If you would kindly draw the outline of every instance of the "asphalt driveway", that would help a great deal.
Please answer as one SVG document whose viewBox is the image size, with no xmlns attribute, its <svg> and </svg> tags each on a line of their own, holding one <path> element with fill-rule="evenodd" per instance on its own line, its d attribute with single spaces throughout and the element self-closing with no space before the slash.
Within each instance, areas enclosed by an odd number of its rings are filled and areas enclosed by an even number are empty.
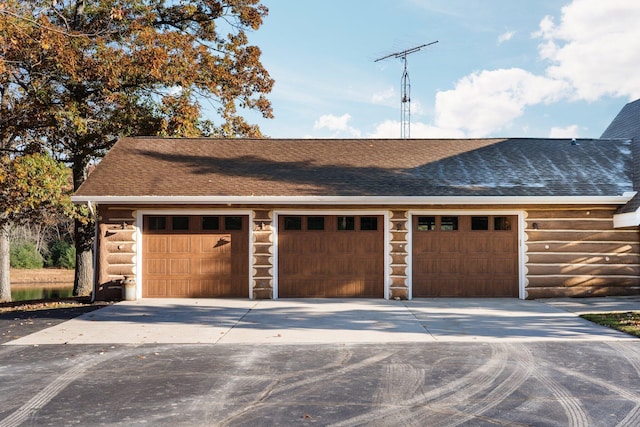
<svg viewBox="0 0 640 427">
<path fill-rule="evenodd" d="M 123 303 L 107 307 L 0 346 L 0 426 L 38 425 L 131 426 L 249 426 L 298 425 L 373 426 L 532 425 L 537 426 L 640 425 L 640 340 L 580 320 L 563 301 L 545 303 L 515 300 L 358 301 L 313 300 L 253 302 L 249 301 L 191 301 L 192 305 L 177 301 Z M 625 304 L 638 304 L 627 298 Z"/>
</svg>

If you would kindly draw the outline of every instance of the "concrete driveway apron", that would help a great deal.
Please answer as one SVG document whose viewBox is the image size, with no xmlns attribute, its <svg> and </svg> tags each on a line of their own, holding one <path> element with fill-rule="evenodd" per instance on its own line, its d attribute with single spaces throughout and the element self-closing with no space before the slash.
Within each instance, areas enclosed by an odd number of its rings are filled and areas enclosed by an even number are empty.
<svg viewBox="0 0 640 427">
<path fill-rule="evenodd" d="M 301 344 L 312 343 L 489 342 L 519 342 L 566 340 L 634 340 L 630 336 L 594 324 L 563 308 L 542 302 L 513 299 L 444 299 L 402 301 L 339 299 L 227 300 L 205 299 L 149 299 L 132 302 L 122 302 L 84 315 L 53 327 L 7 343 L 13 345 L 66 344 L 227 343 Z"/>
</svg>

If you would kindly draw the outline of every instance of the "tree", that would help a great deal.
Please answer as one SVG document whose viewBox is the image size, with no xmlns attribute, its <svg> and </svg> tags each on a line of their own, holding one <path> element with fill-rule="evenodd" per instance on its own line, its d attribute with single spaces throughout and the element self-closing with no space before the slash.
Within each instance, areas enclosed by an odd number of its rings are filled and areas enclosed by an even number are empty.
<svg viewBox="0 0 640 427">
<path fill-rule="evenodd" d="M 6 154 L 0 158 L 0 302 L 11 301 L 9 253 L 9 230 L 12 225 L 32 221 L 45 221 L 61 211 L 69 215 L 74 211 L 69 198 L 68 170 L 64 164 L 56 161 L 46 154 L 36 153 L 12 158 Z"/>
<path fill-rule="evenodd" d="M 247 31 L 257 30 L 269 11 L 256 0 L 95 0 L 39 0 L 33 1 L 5 0 L 0 6 L 0 89 L 10 94 L 5 113 L 18 117 L 19 133 L 26 129 L 37 140 L 46 142 L 50 149 L 72 165 L 74 190 L 85 180 L 90 162 L 102 156 L 118 137 L 127 135 L 208 136 L 261 136 L 258 127 L 247 123 L 238 110 L 256 110 L 266 117 L 272 117 L 271 103 L 265 97 L 274 83 L 260 62 L 260 49 L 248 44 Z M 77 221 L 75 228 L 77 261 L 74 295 L 87 295 L 91 290 L 91 241 L 93 234 L 92 225 Z M 202 120 L 203 112 L 199 100 L 212 102 L 219 120 Z M 0 136 L 11 132 L 10 126 L 0 120 Z"/>
</svg>

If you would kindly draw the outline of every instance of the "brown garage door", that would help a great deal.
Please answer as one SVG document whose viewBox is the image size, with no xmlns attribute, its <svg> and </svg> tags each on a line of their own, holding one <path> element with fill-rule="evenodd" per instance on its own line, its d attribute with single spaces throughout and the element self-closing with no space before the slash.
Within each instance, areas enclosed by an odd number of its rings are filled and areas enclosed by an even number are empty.
<svg viewBox="0 0 640 427">
<path fill-rule="evenodd" d="M 278 238 L 278 275 L 279 297 L 373 297 L 380 298 L 384 296 L 384 237 L 383 216 L 280 216 Z"/>
<path fill-rule="evenodd" d="M 518 297 L 518 281 L 517 216 L 425 216 L 413 216 L 413 232 L 412 275 L 413 297 Z"/>
<path fill-rule="evenodd" d="M 142 296 L 154 298 L 217 297 L 248 297 L 248 216 L 161 216 L 144 216 Z"/>
</svg>

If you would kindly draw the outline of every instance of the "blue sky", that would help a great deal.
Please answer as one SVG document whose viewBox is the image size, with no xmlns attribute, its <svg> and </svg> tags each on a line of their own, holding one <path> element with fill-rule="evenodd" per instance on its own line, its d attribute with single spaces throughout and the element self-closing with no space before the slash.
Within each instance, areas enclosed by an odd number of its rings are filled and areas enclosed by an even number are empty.
<svg viewBox="0 0 640 427">
<path fill-rule="evenodd" d="M 436 44 L 408 56 L 408 67 L 411 84 L 411 138 L 504 137 L 598 137 L 625 103 L 640 97 L 640 24 L 640 2 L 632 0 L 371 0 L 263 0 L 270 13 L 260 30 L 250 34 L 250 42 L 262 48 L 262 63 L 276 82 L 270 96 L 276 118 L 267 120 L 253 114 L 246 114 L 250 122 L 259 124 L 265 135 L 278 138 L 396 138 L 400 136 L 400 86 L 403 64 L 400 59 L 374 60 L 385 55 L 437 40 Z"/>
</svg>

